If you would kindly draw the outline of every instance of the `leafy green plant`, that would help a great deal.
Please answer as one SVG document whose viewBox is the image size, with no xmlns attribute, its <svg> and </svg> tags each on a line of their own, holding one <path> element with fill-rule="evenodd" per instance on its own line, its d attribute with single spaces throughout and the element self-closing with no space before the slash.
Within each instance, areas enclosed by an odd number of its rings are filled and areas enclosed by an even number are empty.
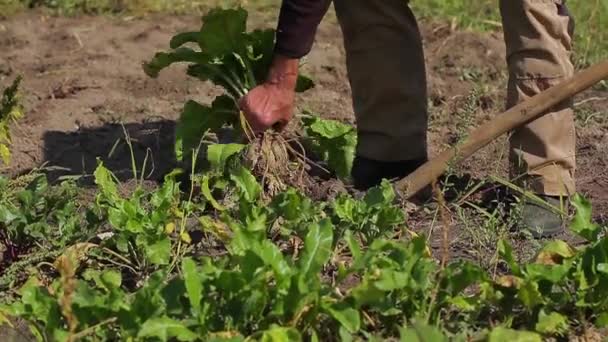
<svg viewBox="0 0 608 342">
<path fill-rule="evenodd" d="M 311 145 L 313 151 L 317 153 L 323 161 L 327 163 L 330 169 L 334 171 L 339 178 L 346 179 L 350 177 L 357 141 L 356 131 L 353 126 L 341 123 L 334 120 L 327 120 L 314 116 L 308 116 L 303 119 L 306 134 L 309 139 L 308 143 Z"/>
<path fill-rule="evenodd" d="M 210 192 L 223 192 L 211 202 L 204 193 L 196 209 L 188 208 L 194 201 L 181 201 L 177 185 L 170 175 L 159 189 L 148 192 L 138 189 L 128 196 L 123 194 L 109 171 L 100 164 L 95 173 L 100 192 L 92 209 L 98 216 L 96 222 L 108 221 L 114 235 L 97 246 L 92 246 L 89 258 L 96 261 L 100 249 L 114 250 L 126 262 L 107 264 L 75 261 L 72 271 L 56 262 L 61 276 L 48 284 L 35 277 L 19 290 L 20 300 L 0 308 L 1 317 L 26 319 L 39 340 L 104 339 L 165 340 L 313 340 L 388 337 L 437 341 L 451 339 L 466 340 L 472 336 L 458 329 L 464 324 L 481 338 L 493 341 L 505 338 L 536 341 L 542 337 L 563 336 L 576 324 L 572 317 L 586 318 L 600 326 L 606 321 L 605 265 L 608 254 L 602 228 L 591 221 L 590 204 L 578 195 L 573 200 L 578 210 L 571 229 L 590 241 L 590 245 L 577 251 L 561 241 L 550 241 L 530 264 L 517 262 L 507 242 L 501 241 L 499 253 L 512 272 L 495 278 L 478 266 L 461 260 L 442 266 L 430 254 L 425 237 L 415 235 L 406 241 L 393 240 L 392 233 L 405 226 L 405 218 L 394 204 L 394 194 L 387 182 L 371 190 L 364 198 L 357 200 L 344 196 L 331 204 L 315 203 L 292 188 L 267 201 L 256 178 L 237 161 L 243 145 L 213 145 L 208 157 L 213 169 L 208 179 Z M 180 251 L 176 246 L 182 237 L 180 219 L 195 215 L 203 231 L 222 253 L 216 254 L 190 248 Z M 130 279 L 135 265 L 143 276 L 135 283 Z M 485 326 L 489 314 L 492 321 L 502 323 L 497 327 Z"/>
<path fill-rule="evenodd" d="M 173 242 L 170 235 L 174 230 L 175 224 L 180 222 L 183 209 L 180 205 L 179 190 L 178 186 L 171 175 L 167 176 L 162 187 L 152 192 L 146 192 L 140 187 L 136 188 L 130 196 L 125 198 L 120 194 L 115 180 L 111 172 L 100 164 L 95 172 L 95 181 L 100 191 L 96 199 L 97 210 L 105 217 L 111 226 L 114 234 L 111 238 L 103 243 L 124 255 L 130 255 L 131 264 L 135 270 L 144 271 L 151 266 L 168 265 L 170 262 Z M 190 239 L 186 232 L 181 231 L 179 238 L 186 241 Z"/>
<path fill-rule="evenodd" d="M 571 317 L 586 317 L 585 311 L 594 312 L 594 317 L 599 318 L 608 308 L 606 298 L 606 283 L 608 279 L 603 271 L 604 265 L 608 260 L 607 241 L 605 237 L 600 237 L 602 230 L 600 226 L 591 221 L 591 204 L 579 195 L 573 197 L 573 205 L 578 209 L 571 225 L 571 230 L 591 242 L 587 247 L 578 250 L 561 240 L 549 241 L 540 251 L 532 262 L 522 265 L 515 260 L 510 245 L 504 240 L 499 243 L 499 253 L 511 270 L 512 275 L 502 277 L 497 280 L 494 287 L 494 298 L 498 299 L 498 305 L 503 308 L 503 314 L 508 315 L 521 310 L 525 313 L 525 317 L 519 313 L 520 318 L 525 320 L 530 329 L 545 335 L 562 335 L 568 333 Z"/>
<path fill-rule="evenodd" d="M 46 250 L 61 248 L 87 235 L 89 231 L 84 216 L 80 214 L 80 209 L 75 200 L 77 189 L 74 183 L 68 181 L 54 187 L 49 185 L 44 175 L 36 175 L 30 182 L 23 187 L 13 188 L 11 182 L 5 178 L 0 178 L 0 189 L 3 193 L 0 203 L 0 224 L 3 228 L 0 232 L 0 238 L 7 249 L 8 260 L 15 260 L 34 246 L 41 247 Z"/>
<path fill-rule="evenodd" d="M 111 173 L 100 164 L 95 173 L 99 191 L 94 210 L 110 224 L 114 235 L 99 246 L 130 257 L 123 257 L 122 272 L 89 268 L 70 287 L 62 277 L 48 288 L 33 280 L 21 290 L 22 300 L 1 310 L 6 314 L 28 320 L 39 339 L 68 340 L 74 336 L 84 337 L 95 335 L 102 338 L 176 339 L 185 341 L 223 337 L 264 339 L 274 335 L 300 340 L 306 336 L 356 335 L 367 331 L 362 319 L 362 311 L 373 315 L 373 319 L 387 326 L 403 324 L 404 320 L 427 312 L 429 295 L 425 292 L 432 284 L 432 275 L 437 266 L 426 250 L 423 238 L 417 238 L 407 244 L 383 239 L 374 240 L 366 253 L 352 233 L 346 232 L 346 240 L 354 259 L 341 269 L 334 282 L 327 279 L 325 271 L 341 258 L 341 232 L 331 221 L 342 224 L 333 207 L 316 205 L 293 189 L 278 195 L 266 206 L 261 196 L 261 188 L 251 173 L 238 164 L 230 161 L 243 149 L 238 145 L 213 145 L 208 156 L 215 174 L 209 180 L 214 183 L 225 180 L 223 189 L 234 194 L 232 198 L 222 197 L 199 219 L 204 230 L 218 237 L 226 252 L 220 257 L 182 258 L 180 277 L 166 272 L 174 245 L 166 229 L 183 209 L 177 196 L 177 186 L 169 177 L 160 189 L 147 193 L 138 188 L 129 196 L 122 195 Z M 362 202 L 376 223 L 383 220 L 383 208 L 390 210 L 394 196 L 386 183 L 371 192 Z M 151 269 L 141 285 L 125 285 L 121 275 L 135 266 Z M 287 240 L 294 236 L 301 238 L 301 247 L 289 252 L 273 241 L 277 229 Z M 336 284 L 341 284 L 349 274 L 361 274 L 361 284 L 341 286 L 343 291 L 335 291 Z"/>
<path fill-rule="evenodd" d="M 209 106 L 190 100 L 185 104 L 176 128 L 175 153 L 177 160 L 191 162 L 193 150 L 205 152 L 200 146 L 206 147 L 218 142 L 239 143 L 254 141 L 247 123 L 238 106 L 238 101 L 249 91 L 265 81 L 273 56 L 275 37 L 274 30 L 260 30 L 246 31 L 248 12 L 241 8 L 234 9 L 214 9 L 202 18 L 203 23 L 199 31 L 179 33 L 170 40 L 170 51 L 157 53 L 150 61 L 144 63 L 143 68 L 148 76 L 156 78 L 162 70 L 176 63 L 188 63 L 187 74 L 203 81 L 209 81 L 223 89 L 225 93 L 216 97 Z M 317 119 L 305 119 L 308 146 L 342 179 L 349 178 L 356 146 L 356 133 L 352 127 L 336 121 Z M 284 139 L 266 135 L 272 141 L 265 144 L 265 139 L 257 140 L 260 148 L 251 147 L 258 160 L 261 155 L 264 162 L 260 164 L 264 169 L 282 167 L 293 157 L 303 164 L 307 162 L 304 151 L 296 152 L 288 143 L 300 137 Z M 312 87 L 313 81 L 299 74 L 296 91 L 302 92 Z M 285 188 L 280 179 L 273 180 L 268 179 L 269 184 L 264 185 L 269 188 Z M 283 148 L 275 148 L 271 145 L 281 145 Z M 293 171 L 285 170 L 284 174 L 289 174 Z M 282 178 L 277 175 L 269 178 Z"/>
<path fill-rule="evenodd" d="M 392 186 L 388 181 L 383 181 L 380 186 L 370 189 L 361 200 L 357 200 L 347 195 L 339 195 L 332 204 L 332 217 L 337 226 L 343 231 L 349 230 L 360 235 L 361 239 L 366 243 L 370 243 L 380 237 L 386 237 L 401 228 L 405 228 L 405 217 L 401 208 L 395 205 L 396 195 Z"/>
<path fill-rule="evenodd" d="M 247 11 L 241 8 L 236 9 L 214 9 L 202 18 L 203 23 L 199 31 L 180 33 L 172 38 L 170 44 L 172 51 L 158 53 L 148 62 L 144 63 L 144 72 L 151 77 L 157 77 L 160 71 L 175 63 L 189 63 L 187 74 L 202 81 L 210 81 L 224 89 L 225 94 L 217 97 L 209 107 L 192 101 L 186 103 L 176 129 L 176 154 L 178 159 L 182 159 L 198 146 L 201 139 L 208 133 L 217 133 L 222 127 L 229 126 L 235 128 L 245 125 L 244 129 L 248 129 L 237 105 L 238 100 L 250 90 L 265 80 L 273 55 L 275 34 L 273 30 L 255 30 L 247 33 Z M 300 76 L 298 80 L 297 91 L 304 91 L 313 86 L 311 79 Z M 185 47 L 190 44 L 194 44 L 197 48 Z"/>
</svg>

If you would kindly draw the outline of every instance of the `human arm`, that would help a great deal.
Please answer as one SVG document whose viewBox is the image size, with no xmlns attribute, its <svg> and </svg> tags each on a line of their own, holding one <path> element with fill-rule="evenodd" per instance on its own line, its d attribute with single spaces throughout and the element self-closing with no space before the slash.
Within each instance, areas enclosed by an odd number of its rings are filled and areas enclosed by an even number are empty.
<svg viewBox="0 0 608 342">
<path fill-rule="evenodd" d="M 254 132 L 259 133 L 273 127 L 280 129 L 286 125 L 291 119 L 293 114 L 299 59 L 309 53 L 312 47 L 318 25 L 328 10 L 331 0 L 284 0 L 281 7 L 276 35 L 275 54 L 266 81 L 252 90 L 238 102 Z"/>
</svg>

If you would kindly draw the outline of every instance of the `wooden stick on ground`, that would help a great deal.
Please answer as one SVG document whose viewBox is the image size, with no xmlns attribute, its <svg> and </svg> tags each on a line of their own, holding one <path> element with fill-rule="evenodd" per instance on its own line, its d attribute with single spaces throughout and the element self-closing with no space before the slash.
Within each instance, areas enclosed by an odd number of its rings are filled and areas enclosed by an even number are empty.
<svg viewBox="0 0 608 342">
<path fill-rule="evenodd" d="M 450 163 L 458 163 L 464 160 L 500 136 L 541 117 L 551 108 L 598 83 L 603 80 L 608 78 L 608 60 L 583 70 L 571 78 L 521 103 L 472 131 L 466 140 L 458 146 L 448 149 L 433 159 L 424 164 L 413 173 L 395 183 L 394 188 L 402 197 L 409 199 L 418 193 L 443 174 Z"/>
</svg>

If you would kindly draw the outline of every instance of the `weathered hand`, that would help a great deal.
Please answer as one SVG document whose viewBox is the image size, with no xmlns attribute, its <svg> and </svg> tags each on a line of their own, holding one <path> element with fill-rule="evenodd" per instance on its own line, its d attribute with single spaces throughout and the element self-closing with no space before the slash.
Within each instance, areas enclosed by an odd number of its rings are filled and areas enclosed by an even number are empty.
<svg viewBox="0 0 608 342">
<path fill-rule="evenodd" d="M 295 89 L 297 80 L 298 68 L 299 63 L 297 59 L 291 59 L 280 56 L 275 56 L 266 82 L 258 86 L 253 89 L 239 101 L 239 106 L 255 134 L 263 132 L 271 127 L 280 130 L 292 119 L 295 99 Z"/>
</svg>

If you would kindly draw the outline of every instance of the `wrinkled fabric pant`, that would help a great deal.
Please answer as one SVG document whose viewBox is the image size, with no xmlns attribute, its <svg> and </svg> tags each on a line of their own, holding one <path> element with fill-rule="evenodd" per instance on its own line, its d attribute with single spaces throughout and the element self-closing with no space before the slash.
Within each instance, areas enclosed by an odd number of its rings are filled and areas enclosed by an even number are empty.
<svg viewBox="0 0 608 342">
<path fill-rule="evenodd" d="M 351 87 L 359 141 L 356 154 L 367 158 L 384 161 L 395 161 L 425 158 L 427 154 L 427 88 L 424 55 L 420 32 L 414 15 L 405 0 L 334 0 L 334 5 L 344 38 L 348 75 Z M 572 75 L 574 71 L 571 61 L 572 41 L 574 24 L 563 0 L 500 0 L 509 75 L 507 94 L 507 107 L 511 107 Z M 512 176 L 524 174 L 528 189 L 539 194 L 552 195 L 566 195 L 575 193 L 575 132 L 572 106 L 569 100 L 554 108 L 545 116 L 512 133 L 510 137 Z"/>
</svg>

